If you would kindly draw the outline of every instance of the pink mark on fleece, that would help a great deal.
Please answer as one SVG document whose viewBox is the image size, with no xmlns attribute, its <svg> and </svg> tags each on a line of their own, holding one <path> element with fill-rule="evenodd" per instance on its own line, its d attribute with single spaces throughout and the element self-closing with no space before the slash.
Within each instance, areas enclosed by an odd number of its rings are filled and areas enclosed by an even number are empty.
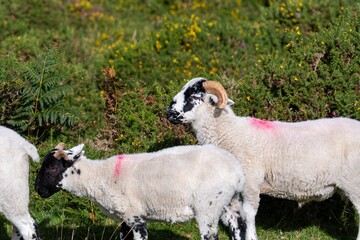
<svg viewBox="0 0 360 240">
<path fill-rule="evenodd" d="M 113 177 L 115 177 L 113 178 L 118 177 L 119 174 L 122 166 L 122 163 L 125 158 L 125 156 L 123 155 L 118 155 L 117 158 L 114 170 Z"/>
<path fill-rule="evenodd" d="M 251 125 L 255 126 L 256 128 L 263 129 L 274 129 L 274 123 L 269 121 L 266 121 L 255 118 L 251 118 L 250 121 Z"/>
</svg>

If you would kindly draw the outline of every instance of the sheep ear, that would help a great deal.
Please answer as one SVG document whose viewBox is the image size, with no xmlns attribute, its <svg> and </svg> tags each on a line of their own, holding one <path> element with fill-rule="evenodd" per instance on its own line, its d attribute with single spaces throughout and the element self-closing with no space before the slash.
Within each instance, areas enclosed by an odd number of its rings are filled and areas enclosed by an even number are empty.
<svg viewBox="0 0 360 240">
<path fill-rule="evenodd" d="M 84 144 L 80 144 L 66 151 L 67 153 L 68 151 L 68 154 L 69 160 L 74 161 L 78 159 L 79 158 L 84 155 L 85 151 L 83 150 Z"/>
<path fill-rule="evenodd" d="M 230 106 L 234 105 L 235 103 L 233 100 L 229 99 L 228 100 L 227 105 Z"/>
<path fill-rule="evenodd" d="M 59 160 L 63 158 L 63 159 L 68 160 L 69 160 L 67 155 L 64 150 L 60 149 L 61 150 L 56 151 L 54 155 L 55 158 Z"/>
</svg>

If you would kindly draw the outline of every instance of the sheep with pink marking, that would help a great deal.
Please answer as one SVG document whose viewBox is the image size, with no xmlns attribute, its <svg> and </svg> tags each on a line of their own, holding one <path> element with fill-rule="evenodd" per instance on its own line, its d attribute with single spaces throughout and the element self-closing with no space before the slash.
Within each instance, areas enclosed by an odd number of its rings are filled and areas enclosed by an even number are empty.
<svg viewBox="0 0 360 240">
<path fill-rule="evenodd" d="M 84 156 L 83 144 L 68 150 L 63 149 L 65 144 L 61 143 L 46 155 L 36 179 L 36 190 L 42 197 L 46 198 L 62 189 L 74 194 L 87 197 L 98 204 L 106 215 L 118 221 L 124 220 L 125 225 L 121 230 L 120 239 L 124 239 L 130 232 L 135 240 L 143 240 L 148 239 L 146 220 L 156 220 L 174 223 L 187 221 L 193 219 L 197 221 L 202 240 L 217 240 L 218 222 L 220 218 L 230 229 L 232 240 L 240 240 L 243 236 L 240 213 L 242 208 L 241 195 L 244 183 L 244 176 L 241 165 L 233 155 L 224 150 L 211 145 L 197 146 L 183 146 L 168 148 L 157 152 L 133 154 L 116 155 L 104 160 L 91 160 Z"/>
<path fill-rule="evenodd" d="M 266 121 L 254 118 L 236 116 L 230 106 L 234 102 L 228 98 L 226 92 L 221 84 L 201 78 L 195 78 L 188 82 L 173 99 L 167 111 L 168 118 L 173 124 L 190 123 L 195 131 L 199 144 L 214 144 L 232 153 L 242 164 L 246 178 L 243 194 L 243 207 L 246 225 L 246 240 L 256 240 L 255 218 L 259 204 L 261 193 L 276 197 L 294 200 L 301 205 L 309 201 L 320 201 L 328 198 L 338 191 L 343 193 L 351 200 L 359 215 L 360 211 L 360 121 L 344 118 L 322 119 L 317 120 L 293 123 Z M 360 240 L 359 233 L 356 240 Z"/>
</svg>

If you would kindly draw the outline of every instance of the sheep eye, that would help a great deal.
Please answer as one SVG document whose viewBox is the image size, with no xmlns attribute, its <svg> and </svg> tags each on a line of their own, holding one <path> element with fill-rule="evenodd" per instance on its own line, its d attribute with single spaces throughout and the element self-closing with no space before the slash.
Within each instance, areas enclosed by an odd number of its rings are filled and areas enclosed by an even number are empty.
<svg viewBox="0 0 360 240">
<path fill-rule="evenodd" d="M 193 100 L 199 100 L 202 98 L 200 96 L 196 95 L 192 95 L 191 98 Z"/>
<path fill-rule="evenodd" d="M 48 171 L 51 175 L 56 174 L 57 170 L 57 168 L 55 167 L 50 167 L 49 166 Z"/>
</svg>

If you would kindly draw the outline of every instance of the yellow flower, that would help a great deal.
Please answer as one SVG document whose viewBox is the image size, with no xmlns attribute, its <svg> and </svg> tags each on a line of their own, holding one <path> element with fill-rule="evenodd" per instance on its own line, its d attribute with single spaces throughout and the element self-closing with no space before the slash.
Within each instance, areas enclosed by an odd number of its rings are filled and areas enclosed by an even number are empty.
<svg viewBox="0 0 360 240">
<path fill-rule="evenodd" d="M 194 56 L 193 57 L 194 61 L 196 62 L 200 62 L 200 59 L 198 57 Z"/>
<path fill-rule="evenodd" d="M 101 40 L 105 40 L 108 39 L 108 35 L 106 33 L 102 33 L 101 38 L 103 39 Z"/>
<path fill-rule="evenodd" d="M 161 43 L 158 41 L 156 41 L 155 46 L 157 50 L 160 50 L 162 47 Z"/>
<path fill-rule="evenodd" d="M 247 101 L 250 101 L 251 100 L 250 96 L 248 96 L 246 97 Z"/>
<path fill-rule="evenodd" d="M 213 67 L 212 67 L 209 73 L 211 74 L 209 75 L 212 75 L 216 73 L 217 72 L 217 68 Z"/>
</svg>

